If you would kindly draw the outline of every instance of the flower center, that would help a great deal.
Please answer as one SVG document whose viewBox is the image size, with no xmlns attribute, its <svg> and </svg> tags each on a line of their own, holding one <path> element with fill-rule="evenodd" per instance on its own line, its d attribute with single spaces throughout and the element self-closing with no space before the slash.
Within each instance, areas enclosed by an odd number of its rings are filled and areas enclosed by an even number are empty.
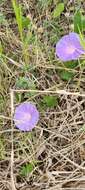
<svg viewBox="0 0 85 190">
<path fill-rule="evenodd" d="M 75 49 L 75 47 L 71 45 L 67 47 L 66 50 L 67 53 L 70 54 L 74 53 Z"/>
<path fill-rule="evenodd" d="M 23 124 L 25 122 L 29 122 L 32 116 L 30 115 L 32 114 L 26 113 L 28 114 L 25 113 L 20 120 L 17 121 L 18 124 Z"/>
<path fill-rule="evenodd" d="M 25 121 L 26 120 L 30 120 L 31 118 L 31 114 L 29 113 L 25 114 L 24 114 L 23 118 L 21 119 Z"/>
</svg>

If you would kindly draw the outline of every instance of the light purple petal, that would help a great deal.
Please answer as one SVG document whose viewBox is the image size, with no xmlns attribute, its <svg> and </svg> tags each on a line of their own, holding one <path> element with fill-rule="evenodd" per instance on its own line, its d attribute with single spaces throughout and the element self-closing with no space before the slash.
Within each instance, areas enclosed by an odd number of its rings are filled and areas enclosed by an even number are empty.
<svg viewBox="0 0 85 190">
<path fill-rule="evenodd" d="M 16 107 L 14 115 L 14 120 L 16 127 L 23 131 L 31 131 L 36 125 L 39 119 L 39 113 L 35 105 L 31 104 L 33 103 L 25 102 L 27 103 L 22 103 L 18 106 Z"/>
<path fill-rule="evenodd" d="M 56 54 L 62 61 L 66 61 L 75 60 L 79 58 L 81 54 L 84 54 L 85 52 L 85 51 L 81 45 L 80 42 L 78 34 L 77 34 L 73 32 L 68 35 L 66 35 L 60 39 L 60 40 L 56 45 Z"/>
<path fill-rule="evenodd" d="M 82 53 L 85 53 L 85 50 L 83 48 L 80 43 L 80 39 L 78 34 L 73 32 L 69 34 L 69 39 L 70 37 L 71 44 L 74 44 L 76 48 L 77 49 L 82 51 Z"/>
</svg>

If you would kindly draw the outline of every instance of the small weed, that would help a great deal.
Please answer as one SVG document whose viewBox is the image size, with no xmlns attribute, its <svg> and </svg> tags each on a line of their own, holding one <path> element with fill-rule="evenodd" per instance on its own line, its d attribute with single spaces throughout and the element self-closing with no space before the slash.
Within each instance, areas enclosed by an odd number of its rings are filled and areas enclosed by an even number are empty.
<svg viewBox="0 0 85 190">
<path fill-rule="evenodd" d="M 16 88 L 21 88 L 26 89 L 30 88 L 28 87 L 31 86 L 31 80 L 29 83 L 29 79 L 26 77 L 19 77 L 16 81 Z"/>
<path fill-rule="evenodd" d="M 16 81 L 16 88 L 19 89 L 28 89 L 35 90 L 36 89 L 36 85 L 35 85 L 34 81 L 29 78 L 25 77 L 19 77 Z M 34 92 L 30 92 L 28 93 L 27 91 L 26 93 L 22 95 L 21 94 L 17 94 L 16 92 L 16 101 L 19 102 L 17 101 L 21 102 L 22 98 L 23 100 L 28 98 L 34 95 L 36 93 Z"/>
<path fill-rule="evenodd" d="M 56 106 L 57 106 L 58 102 L 58 98 L 53 96 L 49 96 L 47 95 L 43 97 L 42 103 L 47 107 L 52 108 Z"/>
<path fill-rule="evenodd" d="M 76 69 L 76 68 L 78 65 L 78 61 L 68 61 L 70 62 L 65 62 L 63 66 L 63 67 L 68 69 L 68 72 L 67 70 L 64 70 L 66 69 L 61 70 L 58 72 L 61 79 L 65 81 L 69 81 L 69 80 L 73 79 L 73 78 L 75 75 L 75 73 L 71 71 L 69 71 L 70 69 Z"/>
<path fill-rule="evenodd" d="M 39 109 L 42 111 L 44 111 L 48 108 L 53 108 L 57 106 L 59 101 L 59 98 L 56 96 L 49 95 L 51 96 L 47 95 L 44 95 L 40 101 L 39 104 Z"/>
<path fill-rule="evenodd" d="M 32 23 L 30 17 L 23 16 L 23 12 L 21 4 L 19 4 L 15 1 L 17 0 L 12 0 L 13 7 L 16 18 L 17 26 L 18 24 L 18 29 L 21 41 L 22 41 L 22 56 L 25 63 L 26 64 L 28 64 L 29 60 L 29 57 L 28 46 L 30 42 L 31 41 L 33 40 L 33 36 L 31 31 L 32 27 Z"/>
<path fill-rule="evenodd" d="M 28 163 L 30 164 L 27 164 L 21 167 L 20 171 L 20 175 L 24 176 L 22 177 L 27 177 L 34 169 L 34 164 L 32 163 Z"/>
<path fill-rule="evenodd" d="M 71 80 L 75 75 L 73 72 L 62 70 L 64 71 L 60 71 L 60 76 L 62 80 L 67 81 Z"/>
</svg>

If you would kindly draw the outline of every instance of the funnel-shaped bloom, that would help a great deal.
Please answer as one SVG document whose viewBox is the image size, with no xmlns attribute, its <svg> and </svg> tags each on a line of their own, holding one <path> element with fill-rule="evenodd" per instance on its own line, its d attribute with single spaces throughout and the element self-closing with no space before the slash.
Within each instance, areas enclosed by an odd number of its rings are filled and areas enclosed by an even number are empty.
<svg viewBox="0 0 85 190">
<path fill-rule="evenodd" d="M 36 125 L 39 119 L 39 113 L 36 107 L 36 106 L 31 103 L 27 102 L 28 103 L 22 103 L 18 106 L 17 106 L 15 110 L 14 117 L 15 126 L 21 130 L 22 131 L 31 131 Z"/>
<path fill-rule="evenodd" d="M 62 61 L 66 61 L 75 60 L 79 58 L 82 54 L 85 54 L 85 50 L 83 48 L 80 43 L 79 35 L 76 33 L 73 32 L 68 35 L 66 35 L 60 39 L 60 40 L 56 45 L 56 54 Z"/>
</svg>

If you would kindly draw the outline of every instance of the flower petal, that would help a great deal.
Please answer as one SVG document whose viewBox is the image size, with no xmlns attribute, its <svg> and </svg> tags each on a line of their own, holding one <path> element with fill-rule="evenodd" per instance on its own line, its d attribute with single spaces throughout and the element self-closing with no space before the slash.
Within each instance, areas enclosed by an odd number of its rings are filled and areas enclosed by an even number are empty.
<svg viewBox="0 0 85 190">
<path fill-rule="evenodd" d="M 31 103 L 27 102 L 28 103 L 22 103 L 18 106 L 16 107 L 14 115 L 14 120 L 16 127 L 23 131 L 31 131 L 36 125 L 39 119 L 39 113 L 36 107 L 36 106 Z"/>
<path fill-rule="evenodd" d="M 66 35 L 60 39 L 60 40 L 56 45 L 56 54 L 62 61 L 66 61 L 75 60 L 79 58 L 81 54 L 84 54 L 85 52 L 85 51 L 81 45 L 80 42 L 78 34 L 77 34 L 73 32 L 68 35 Z"/>
</svg>

